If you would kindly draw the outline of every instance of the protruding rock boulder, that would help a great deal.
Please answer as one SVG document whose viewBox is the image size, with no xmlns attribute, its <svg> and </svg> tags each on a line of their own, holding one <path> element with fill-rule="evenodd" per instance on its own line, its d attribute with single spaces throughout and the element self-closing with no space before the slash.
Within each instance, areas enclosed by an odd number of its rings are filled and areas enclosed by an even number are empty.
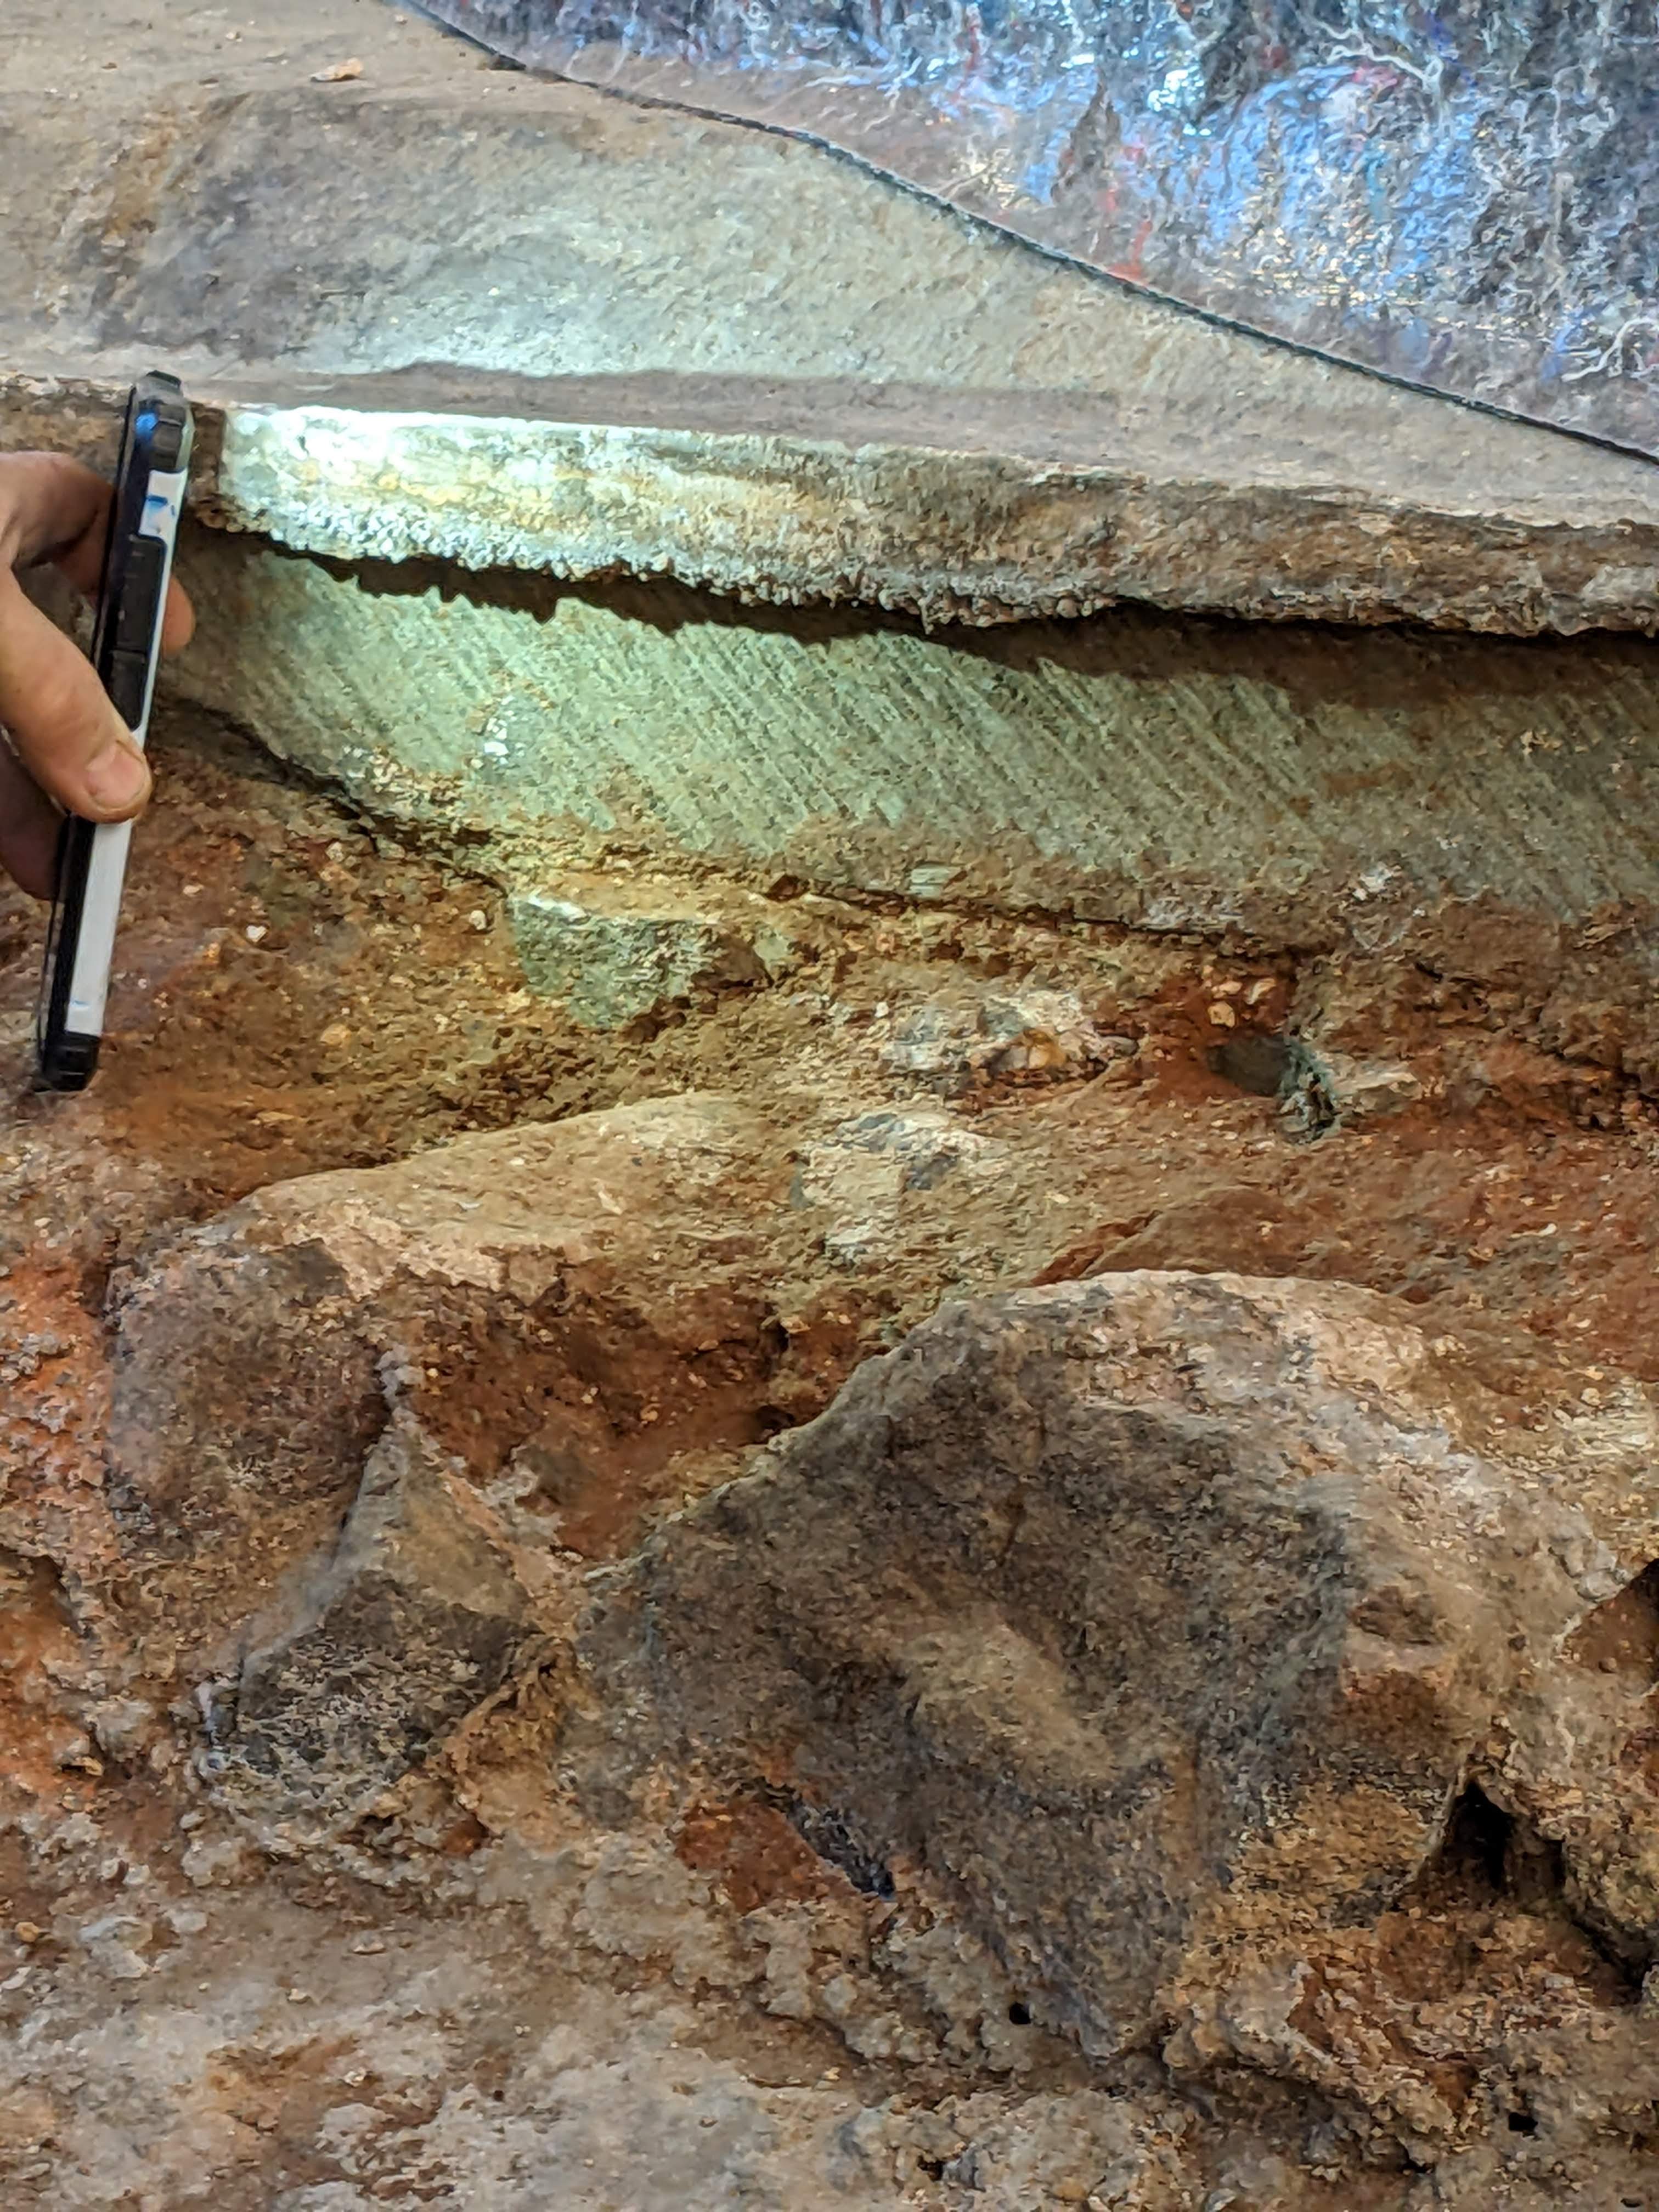
<svg viewBox="0 0 1659 2212">
<path fill-rule="evenodd" d="M 1646 1740 L 1641 1701 L 1619 1677 L 1574 1666 L 1571 1651 L 1649 1561 L 1659 1525 L 1659 1479 L 1645 1401 L 1534 1429 L 1470 1377 L 1455 1345 L 1428 1340 L 1387 1302 L 1340 1286 L 1140 1273 L 951 1308 L 855 1378 L 828 1415 L 652 1538 L 597 1606 L 585 1650 L 607 1733 L 586 1749 L 596 1782 L 692 1771 L 732 1792 L 784 1792 L 863 1865 L 902 1866 L 936 1885 L 998 1949 L 1039 2012 L 1102 2054 L 1177 2034 L 1181 2063 L 1265 2066 L 1366 2104 L 1410 2142 L 1451 2135 L 1482 2064 L 1389 2042 L 1389 2000 L 1373 1992 L 1369 2012 L 1389 2063 L 1314 2065 L 1321 1964 L 1363 1946 L 1460 1851 L 1507 1860 L 1565 1945 L 1536 1971 L 1593 2005 L 1607 1974 L 1582 1923 L 1644 1959 L 1659 1929 L 1639 1839 L 1591 1809 L 1610 1776 Z M 1216 2025 L 1282 1987 L 1279 2047 Z"/>
</svg>

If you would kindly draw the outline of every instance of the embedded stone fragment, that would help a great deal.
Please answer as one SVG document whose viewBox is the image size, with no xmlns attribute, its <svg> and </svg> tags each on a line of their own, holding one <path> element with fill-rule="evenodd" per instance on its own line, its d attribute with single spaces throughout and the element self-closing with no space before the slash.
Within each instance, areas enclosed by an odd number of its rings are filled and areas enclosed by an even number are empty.
<svg viewBox="0 0 1659 2212">
<path fill-rule="evenodd" d="M 572 1018 L 583 1027 L 606 1030 L 724 990 L 764 984 L 795 963 L 794 946 L 777 922 L 761 909 L 753 915 L 702 912 L 687 904 L 659 898 L 641 909 L 612 899 L 601 904 L 533 894 L 513 897 L 508 908 L 526 977 L 535 991 L 565 1001 Z"/>
</svg>

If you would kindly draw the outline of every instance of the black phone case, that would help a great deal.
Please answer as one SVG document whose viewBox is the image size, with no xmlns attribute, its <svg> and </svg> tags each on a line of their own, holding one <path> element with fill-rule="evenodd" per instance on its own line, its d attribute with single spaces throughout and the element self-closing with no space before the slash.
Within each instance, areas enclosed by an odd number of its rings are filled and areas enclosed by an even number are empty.
<svg viewBox="0 0 1659 2212">
<path fill-rule="evenodd" d="M 173 474 L 187 464 L 191 431 L 191 414 L 178 380 L 155 371 L 141 379 L 129 396 L 90 657 L 107 694 L 131 729 L 140 729 L 150 696 L 164 597 L 171 567 L 169 545 L 142 531 L 153 474 Z M 68 1027 L 71 986 L 79 948 L 97 826 L 68 815 L 60 830 L 56 888 L 44 962 L 36 1032 L 40 1086 L 58 1092 L 85 1089 L 96 1070 L 102 1035 Z"/>
</svg>

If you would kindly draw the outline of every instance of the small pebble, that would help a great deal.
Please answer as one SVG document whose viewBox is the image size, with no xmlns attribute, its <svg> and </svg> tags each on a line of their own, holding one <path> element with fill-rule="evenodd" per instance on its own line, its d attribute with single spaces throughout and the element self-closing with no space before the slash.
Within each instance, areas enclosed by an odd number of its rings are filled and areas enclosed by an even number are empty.
<svg viewBox="0 0 1659 2212">
<path fill-rule="evenodd" d="M 26 1946 L 32 1946 L 42 1940 L 43 1931 L 40 1927 L 32 1922 L 23 1921 L 15 1924 L 15 1931 L 17 1940 Z"/>
<path fill-rule="evenodd" d="M 245 933 L 249 942 L 256 945 L 263 941 L 269 932 L 265 925 L 250 925 L 246 929 Z"/>
</svg>

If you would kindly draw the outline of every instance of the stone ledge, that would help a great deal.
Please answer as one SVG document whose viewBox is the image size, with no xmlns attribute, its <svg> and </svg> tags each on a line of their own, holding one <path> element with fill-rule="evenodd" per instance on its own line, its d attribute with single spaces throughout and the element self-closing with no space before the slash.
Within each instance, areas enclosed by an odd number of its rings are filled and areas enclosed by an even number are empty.
<svg viewBox="0 0 1659 2212">
<path fill-rule="evenodd" d="M 17 0 L 0 123 L 14 151 L 1 185 L 0 441 L 109 446 L 112 404 L 135 369 L 156 361 L 185 377 L 206 418 L 198 508 L 208 521 L 335 558 L 425 558 L 577 580 L 661 576 L 746 601 L 872 604 L 945 623 L 1073 616 L 1130 598 L 1180 611 L 1532 633 L 1659 627 L 1659 473 L 1649 464 L 1374 380 L 1137 298 L 805 145 L 488 68 L 463 44 L 386 9 L 353 11 L 360 82 L 313 82 L 342 40 L 328 0 L 273 0 L 263 40 L 204 46 L 137 20 L 118 26 L 118 67 L 87 67 L 106 4 L 69 29 L 44 0 Z"/>
<path fill-rule="evenodd" d="M 1590 514 L 1546 522 L 1523 513 L 1477 514 L 1370 494 L 1348 486 L 1156 473 L 1108 455 L 1069 463 L 995 448 L 986 422 L 961 446 L 875 434 L 874 422 L 849 423 L 846 440 L 814 435 L 799 425 L 738 431 L 680 422 L 592 420 L 592 387 L 562 390 L 572 419 L 386 405 L 382 379 L 358 395 L 335 385 L 330 400 L 262 404 L 198 386 L 204 441 L 193 492 L 197 513 L 212 526 L 334 559 L 436 560 L 475 571 L 517 568 L 568 581 L 662 577 L 754 605 L 859 604 L 915 615 L 929 625 L 1079 617 L 1128 599 L 1182 611 L 1364 623 L 1399 621 L 1520 635 L 1601 629 L 1659 631 L 1659 518 Z M 0 445 L 47 444 L 107 462 L 123 386 L 111 380 L 14 377 L 0 380 Z M 716 396 L 702 403 L 709 416 L 732 411 Z"/>
</svg>

